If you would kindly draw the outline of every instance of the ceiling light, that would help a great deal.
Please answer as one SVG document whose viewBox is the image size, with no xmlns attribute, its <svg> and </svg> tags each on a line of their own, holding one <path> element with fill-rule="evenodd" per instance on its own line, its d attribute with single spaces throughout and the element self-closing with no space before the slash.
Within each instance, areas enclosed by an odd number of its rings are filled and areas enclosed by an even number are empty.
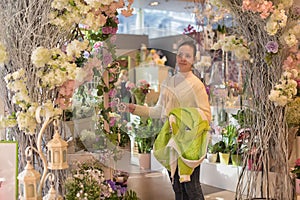
<svg viewBox="0 0 300 200">
<path fill-rule="evenodd" d="M 158 6 L 160 3 L 157 1 L 152 1 L 154 2 L 150 2 L 149 5 L 152 6 Z"/>
</svg>

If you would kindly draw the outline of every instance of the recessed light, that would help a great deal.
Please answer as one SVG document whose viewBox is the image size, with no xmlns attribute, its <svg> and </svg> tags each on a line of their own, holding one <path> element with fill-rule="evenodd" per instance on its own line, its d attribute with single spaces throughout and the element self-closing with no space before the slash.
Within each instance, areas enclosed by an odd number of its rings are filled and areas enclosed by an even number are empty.
<svg viewBox="0 0 300 200">
<path fill-rule="evenodd" d="M 158 6 L 160 3 L 157 1 L 152 1 L 154 2 L 150 2 L 149 5 L 152 6 Z"/>
</svg>

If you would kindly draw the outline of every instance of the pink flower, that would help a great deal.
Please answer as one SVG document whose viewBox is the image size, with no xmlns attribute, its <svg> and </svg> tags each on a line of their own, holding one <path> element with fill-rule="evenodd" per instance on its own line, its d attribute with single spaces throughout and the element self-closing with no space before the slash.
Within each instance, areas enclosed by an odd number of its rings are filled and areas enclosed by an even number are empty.
<svg viewBox="0 0 300 200">
<path fill-rule="evenodd" d="M 103 62 L 104 66 L 107 66 L 112 63 L 113 60 L 111 54 L 107 53 L 103 55 Z"/>
<path fill-rule="evenodd" d="M 134 88 L 135 86 L 135 84 L 131 82 L 127 82 L 125 86 L 127 90 L 130 90 Z"/>
<path fill-rule="evenodd" d="M 103 42 L 99 41 L 95 43 L 93 47 L 93 48 L 97 49 L 103 46 Z"/>
<path fill-rule="evenodd" d="M 116 89 L 112 89 L 108 92 L 108 96 L 111 97 L 112 97 L 116 96 L 117 92 L 117 90 Z"/>
<path fill-rule="evenodd" d="M 300 167 L 300 158 L 298 158 L 295 163 L 295 167 Z"/>
<path fill-rule="evenodd" d="M 112 127 L 115 125 L 116 121 L 117 121 L 115 117 L 111 117 L 109 121 L 109 126 Z"/>
</svg>

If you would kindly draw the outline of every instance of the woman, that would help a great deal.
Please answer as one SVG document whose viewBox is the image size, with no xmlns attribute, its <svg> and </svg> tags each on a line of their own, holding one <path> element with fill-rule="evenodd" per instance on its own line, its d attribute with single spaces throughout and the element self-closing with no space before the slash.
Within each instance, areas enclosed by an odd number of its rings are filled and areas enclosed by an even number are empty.
<svg viewBox="0 0 300 200">
<path fill-rule="evenodd" d="M 164 120 L 168 119 L 170 113 L 174 108 L 189 107 L 197 108 L 200 110 L 202 118 L 204 118 L 209 122 L 211 119 L 211 114 L 209 102 L 205 87 L 201 80 L 194 75 L 192 71 L 193 63 L 195 62 L 196 52 L 196 45 L 191 41 L 186 41 L 179 45 L 176 60 L 178 67 L 178 73 L 173 76 L 166 79 L 162 84 L 158 101 L 154 107 L 149 107 L 132 104 L 128 104 L 128 111 L 136 115 L 143 117 L 161 118 Z M 200 176 L 200 164 L 194 168 L 189 181 L 185 182 L 181 182 L 177 168 L 175 173 L 170 177 L 173 184 L 173 189 L 175 193 L 176 200 L 202 200 L 204 198 L 199 180 Z"/>
</svg>

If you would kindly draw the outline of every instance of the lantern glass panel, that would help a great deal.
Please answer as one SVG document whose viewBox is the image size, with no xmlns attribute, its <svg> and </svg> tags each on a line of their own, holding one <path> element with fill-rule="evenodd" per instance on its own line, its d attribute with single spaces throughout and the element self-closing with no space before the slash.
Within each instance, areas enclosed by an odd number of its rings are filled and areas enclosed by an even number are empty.
<svg viewBox="0 0 300 200">
<path fill-rule="evenodd" d="M 67 160 L 66 155 L 66 150 L 64 150 L 63 153 L 63 162 L 66 162 L 66 158 Z"/>
<path fill-rule="evenodd" d="M 24 196 L 24 184 L 22 183 L 20 183 L 20 194 L 23 198 Z"/>
<path fill-rule="evenodd" d="M 60 158 L 59 151 L 55 151 L 54 154 L 53 163 L 59 163 L 60 162 Z"/>
<path fill-rule="evenodd" d="M 48 153 L 48 162 L 51 162 L 52 164 L 51 155 L 51 150 L 49 150 Z"/>
</svg>

